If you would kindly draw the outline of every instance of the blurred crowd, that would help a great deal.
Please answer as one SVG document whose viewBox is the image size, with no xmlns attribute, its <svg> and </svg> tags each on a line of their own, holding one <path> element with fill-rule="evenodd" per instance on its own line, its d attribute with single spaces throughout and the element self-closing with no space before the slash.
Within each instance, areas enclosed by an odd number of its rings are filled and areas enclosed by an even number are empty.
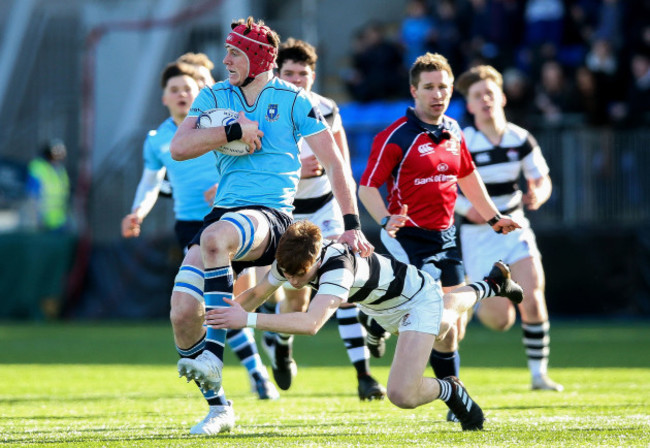
<svg viewBox="0 0 650 448">
<path fill-rule="evenodd" d="M 649 123 L 650 85 L 650 0 L 409 0 L 402 21 L 392 24 L 373 22 L 364 25 L 354 36 L 351 70 L 345 75 L 347 91 L 353 100 L 360 102 L 408 98 L 408 69 L 416 57 L 428 51 L 440 53 L 447 57 L 456 75 L 476 64 L 490 64 L 503 73 L 508 102 L 506 108 L 509 120 L 528 128 L 542 123 L 546 125 L 637 126 Z"/>
</svg>

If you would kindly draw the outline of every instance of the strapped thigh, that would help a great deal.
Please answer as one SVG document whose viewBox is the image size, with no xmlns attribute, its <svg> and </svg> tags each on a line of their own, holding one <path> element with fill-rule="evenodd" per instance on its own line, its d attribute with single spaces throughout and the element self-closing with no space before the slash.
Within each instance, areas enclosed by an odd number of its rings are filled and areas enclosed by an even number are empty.
<svg viewBox="0 0 650 448">
<path fill-rule="evenodd" d="M 239 238 L 239 242 L 233 260 L 241 260 L 253 249 L 260 245 L 269 232 L 269 224 L 264 214 L 256 210 L 248 209 L 235 212 L 226 212 L 219 220 L 231 223 L 237 231 Z M 253 216 L 257 221 L 257 228 L 254 227 Z"/>
</svg>

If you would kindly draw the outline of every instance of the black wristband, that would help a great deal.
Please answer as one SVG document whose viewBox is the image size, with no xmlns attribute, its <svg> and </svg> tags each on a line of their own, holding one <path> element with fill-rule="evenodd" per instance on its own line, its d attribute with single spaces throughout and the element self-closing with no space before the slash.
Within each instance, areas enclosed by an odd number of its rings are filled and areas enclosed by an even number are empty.
<svg viewBox="0 0 650 448">
<path fill-rule="evenodd" d="M 224 126 L 225 134 L 226 132 L 227 141 L 230 142 L 241 139 L 243 134 L 242 133 L 242 129 L 240 124 L 238 123 L 232 123 L 234 124 Z"/>
<path fill-rule="evenodd" d="M 499 220 L 503 218 L 503 216 L 499 213 L 497 213 L 493 218 L 487 221 L 487 222 L 490 226 L 494 226 Z"/>
<path fill-rule="evenodd" d="M 344 227 L 345 231 L 352 230 L 359 230 L 361 229 L 361 225 L 359 216 L 355 214 L 345 214 L 344 216 L 343 214 Z"/>
</svg>

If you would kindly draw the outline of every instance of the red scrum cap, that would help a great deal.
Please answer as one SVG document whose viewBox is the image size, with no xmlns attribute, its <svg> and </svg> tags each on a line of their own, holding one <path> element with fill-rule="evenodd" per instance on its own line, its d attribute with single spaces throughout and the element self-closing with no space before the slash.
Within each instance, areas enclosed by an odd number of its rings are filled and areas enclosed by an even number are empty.
<svg viewBox="0 0 650 448">
<path fill-rule="evenodd" d="M 233 28 L 227 37 L 226 41 L 226 45 L 230 45 L 242 51 L 247 57 L 249 64 L 248 78 L 252 80 L 261 73 L 272 70 L 279 50 L 269 42 L 268 36 L 271 36 L 272 30 L 267 26 L 249 22 L 248 24 L 234 24 Z"/>
</svg>

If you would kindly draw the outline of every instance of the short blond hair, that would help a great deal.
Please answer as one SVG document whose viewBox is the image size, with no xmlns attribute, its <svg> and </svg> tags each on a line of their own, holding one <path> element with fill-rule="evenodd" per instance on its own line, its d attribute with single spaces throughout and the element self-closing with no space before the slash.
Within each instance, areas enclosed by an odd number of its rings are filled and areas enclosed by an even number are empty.
<svg viewBox="0 0 650 448">
<path fill-rule="evenodd" d="M 472 85 L 483 80 L 492 81 L 502 90 L 503 88 L 503 76 L 495 68 L 489 65 L 480 65 L 471 68 L 463 73 L 458 79 L 456 83 L 456 88 L 463 96 L 467 97 L 469 91 Z"/>
<path fill-rule="evenodd" d="M 197 66 L 201 66 L 206 68 L 210 71 L 214 69 L 214 64 L 205 53 L 201 53 L 187 52 L 179 57 L 176 61 Z"/>
<path fill-rule="evenodd" d="M 454 78 L 452 70 L 448 61 L 445 57 L 438 53 L 432 53 L 428 52 L 417 58 L 411 67 L 409 72 L 410 84 L 417 89 L 420 79 L 421 73 L 435 71 L 445 71 L 450 75 L 452 82 Z"/>
</svg>

